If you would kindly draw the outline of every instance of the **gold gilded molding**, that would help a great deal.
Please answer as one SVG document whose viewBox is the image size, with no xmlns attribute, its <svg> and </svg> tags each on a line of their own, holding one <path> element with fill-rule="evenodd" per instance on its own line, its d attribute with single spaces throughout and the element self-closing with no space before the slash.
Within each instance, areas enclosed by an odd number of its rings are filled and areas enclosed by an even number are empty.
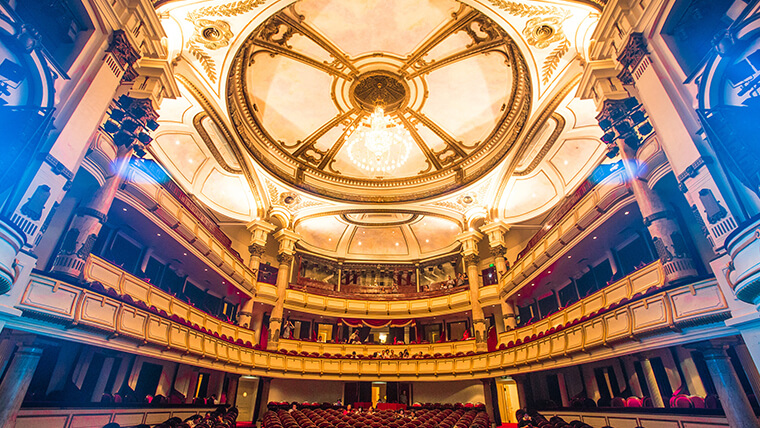
<svg viewBox="0 0 760 428">
<path fill-rule="evenodd" d="M 200 46 L 191 39 L 186 45 L 189 53 L 198 60 L 210 81 L 215 84 L 217 80 L 216 64 L 209 54 L 204 51 Z"/>
<path fill-rule="evenodd" d="M 198 113 L 193 119 L 193 124 L 197 132 L 219 165 L 227 172 L 235 174 L 241 174 L 243 170 L 234 168 L 227 163 L 216 145 L 212 140 L 202 123 L 203 119 L 207 117 L 213 121 L 207 113 L 204 111 Z M 230 141 L 228 144 L 232 144 Z"/>
<path fill-rule="evenodd" d="M 186 20 L 193 22 L 200 18 L 210 16 L 216 16 L 231 17 L 246 13 L 251 11 L 257 7 L 266 3 L 266 0 L 240 0 L 220 5 L 203 7 L 202 7 L 187 14 Z"/>
<path fill-rule="evenodd" d="M 193 42 L 202 44 L 206 49 L 213 50 L 228 46 L 230 40 L 233 36 L 229 23 L 222 20 L 217 20 L 199 19 L 194 21 L 195 31 L 191 39 Z"/>
<path fill-rule="evenodd" d="M 507 104 L 493 131 L 481 142 L 472 146 L 468 146 L 452 137 L 444 138 L 448 145 L 443 153 L 423 152 L 432 166 L 415 177 L 377 180 L 346 176 L 332 170 L 330 166 L 344 135 L 326 152 L 316 155 L 304 152 L 295 157 L 267 132 L 255 111 L 245 77 L 248 69 L 254 65 L 251 59 L 263 42 L 259 30 L 253 33 L 234 57 L 227 78 L 227 105 L 234 128 L 246 148 L 255 160 L 277 178 L 302 190 L 331 200 L 342 201 L 383 203 L 417 201 L 453 192 L 481 177 L 486 172 L 492 169 L 511 149 L 522 132 L 529 114 L 532 100 L 530 78 L 526 61 L 512 39 L 505 34 L 495 41 L 483 41 L 478 45 L 487 46 L 490 52 L 494 52 L 489 43 L 497 43 L 513 72 Z M 293 52 L 286 47 L 276 45 L 277 53 L 293 57 Z M 407 122 L 424 121 L 425 117 L 417 114 Z M 395 191 L 395 189 L 414 188 L 419 191 Z M 471 25 L 485 25 L 473 19 Z M 331 75 L 343 74 L 336 70 L 332 70 Z M 319 68 L 327 67 L 332 69 L 330 65 L 321 64 Z M 433 131 L 443 131 L 433 126 Z M 304 158 L 307 154 L 315 159 Z M 430 162 L 435 157 L 438 162 Z M 276 43 L 265 42 L 270 46 Z M 364 190 L 376 191 L 371 193 Z"/>
<path fill-rule="evenodd" d="M 186 20 L 192 22 L 195 27 L 195 32 L 186 44 L 189 53 L 198 60 L 210 81 L 216 83 L 218 76 L 215 62 L 208 53 L 204 51 L 203 47 L 212 50 L 227 46 L 233 35 L 227 22 L 219 20 L 213 21 L 201 18 L 212 16 L 232 17 L 248 12 L 265 3 L 267 0 L 241 0 L 221 5 L 203 7 L 190 12 L 186 15 Z"/>
<path fill-rule="evenodd" d="M 557 126 L 535 158 L 531 162 L 524 170 L 514 172 L 513 175 L 518 176 L 525 176 L 529 174 L 534 170 L 556 142 L 564 127 L 566 122 L 563 116 L 557 113 L 556 110 L 562 101 L 578 83 L 582 76 L 577 75 L 557 93 L 552 98 L 545 108 L 541 112 L 536 121 L 532 124 L 523 141 L 528 142 L 535 138 L 539 131 L 550 118 L 552 118 L 557 121 Z"/>
</svg>

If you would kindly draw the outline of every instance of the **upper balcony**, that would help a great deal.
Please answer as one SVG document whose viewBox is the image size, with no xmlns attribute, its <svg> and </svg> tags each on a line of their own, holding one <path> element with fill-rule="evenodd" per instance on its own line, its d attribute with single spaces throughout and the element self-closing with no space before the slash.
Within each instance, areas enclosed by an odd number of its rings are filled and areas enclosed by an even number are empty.
<svg viewBox="0 0 760 428">
<path fill-rule="evenodd" d="M 559 208 L 553 219 L 548 222 L 549 227 L 541 229 L 521 252 L 518 259 L 500 279 L 501 287 L 500 292 L 501 296 L 511 296 L 530 283 L 541 270 L 556 261 L 599 226 L 614 215 L 616 211 L 634 201 L 631 189 L 627 182 L 627 172 L 620 167 L 595 185 L 591 182 L 579 188 L 578 192 Z"/>
</svg>

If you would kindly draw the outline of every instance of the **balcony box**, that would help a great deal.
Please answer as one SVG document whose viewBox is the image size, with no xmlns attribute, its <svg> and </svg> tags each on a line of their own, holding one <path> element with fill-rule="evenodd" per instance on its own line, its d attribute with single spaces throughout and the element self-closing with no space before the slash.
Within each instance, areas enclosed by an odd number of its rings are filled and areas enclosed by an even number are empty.
<svg viewBox="0 0 760 428">
<path fill-rule="evenodd" d="M 737 298 L 745 302 L 756 305 L 760 304 L 760 257 L 757 256 L 760 252 L 760 216 L 757 216 L 740 228 L 731 233 L 725 241 L 725 245 L 731 258 L 726 274 L 727 281 L 733 290 Z"/>
</svg>

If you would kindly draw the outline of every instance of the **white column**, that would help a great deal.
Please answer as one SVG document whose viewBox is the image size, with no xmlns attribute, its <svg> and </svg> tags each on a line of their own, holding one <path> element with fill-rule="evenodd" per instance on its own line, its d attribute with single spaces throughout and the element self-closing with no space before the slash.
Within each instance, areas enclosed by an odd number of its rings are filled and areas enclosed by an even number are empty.
<svg viewBox="0 0 760 428">
<path fill-rule="evenodd" d="M 650 397 L 652 400 L 655 407 L 661 408 L 665 407 L 663 399 L 649 358 L 645 357 L 641 359 L 642 370 L 644 374 L 648 389 L 649 389 Z"/>
<path fill-rule="evenodd" d="M 479 301 L 480 275 L 478 248 L 478 243 L 485 236 L 477 231 L 467 231 L 458 235 L 457 239 L 462 245 L 462 253 L 468 276 L 471 308 L 474 334 L 476 342 L 476 349 L 479 351 L 487 350 L 485 316 Z"/>
<path fill-rule="evenodd" d="M 705 344 L 701 350 L 719 396 L 720 401 L 730 426 L 734 428 L 756 428 L 760 425 L 740 382 L 722 344 L 710 345 Z"/>
<path fill-rule="evenodd" d="M 0 386 L 0 420 L 3 428 L 11 428 L 16 426 L 15 422 L 18 411 L 20 408 L 43 351 L 41 347 L 25 344 L 20 344 L 6 373 Z"/>
<path fill-rule="evenodd" d="M 277 289 L 277 300 L 271 314 L 269 323 L 270 339 L 268 342 L 268 349 L 277 349 L 283 320 L 284 308 L 284 302 L 289 281 L 290 270 L 295 252 L 295 244 L 300 240 L 300 236 L 291 230 L 286 229 L 282 229 L 273 235 L 279 243 L 278 258 L 279 265 L 276 283 Z"/>
</svg>

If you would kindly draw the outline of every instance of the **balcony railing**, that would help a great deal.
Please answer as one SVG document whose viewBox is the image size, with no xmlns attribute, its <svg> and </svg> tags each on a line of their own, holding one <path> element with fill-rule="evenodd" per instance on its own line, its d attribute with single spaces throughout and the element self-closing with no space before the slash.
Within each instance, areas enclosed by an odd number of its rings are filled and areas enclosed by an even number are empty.
<svg viewBox="0 0 760 428">
<path fill-rule="evenodd" d="M 577 321 L 588 318 L 602 311 L 625 303 L 647 293 L 652 294 L 665 285 L 665 277 L 662 263 L 658 260 L 642 268 L 588 296 L 544 318 L 522 327 L 505 332 L 500 334 L 499 341 L 504 344 L 514 343 L 518 340 L 524 341 L 525 337 L 532 337 L 545 334 L 553 329 L 562 328 Z"/>
<path fill-rule="evenodd" d="M 253 290 L 257 278 L 254 274 L 243 262 L 238 253 L 229 247 L 228 241 L 221 241 L 214 230 L 215 223 L 209 225 L 207 221 L 202 221 L 171 193 L 144 170 L 133 166 L 129 172 L 129 179 L 125 185 L 124 191 L 130 196 L 133 201 L 137 201 L 146 210 L 154 215 L 186 241 L 188 247 L 193 247 L 204 257 L 208 260 L 210 266 L 215 266 L 234 283 L 240 284 L 244 290 Z"/>
<path fill-rule="evenodd" d="M 567 248 L 571 248 L 572 241 L 583 232 L 591 227 L 611 210 L 631 196 L 632 192 L 627 182 L 625 170 L 619 170 L 606 177 L 603 181 L 592 188 L 579 200 L 549 229 L 543 233 L 540 237 L 514 264 L 500 279 L 503 292 L 519 289 L 523 285 L 528 282 L 531 276 L 554 259 Z"/>
<path fill-rule="evenodd" d="M 440 380 L 489 377 L 574 364 L 576 355 L 583 355 L 584 360 L 600 360 L 625 354 L 629 350 L 624 346 L 609 346 L 634 341 L 639 351 L 661 346 L 664 340 L 674 344 L 682 340 L 702 340 L 734 334 L 735 330 L 718 323 L 730 315 L 726 301 L 715 280 L 681 286 L 643 297 L 526 343 L 488 353 L 440 358 L 381 360 L 290 355 L 277 352 L 261 351 L 201 332 L 162 316 L 126 303 L 120 300 L 57 280 L 33 274 L 17 306 L 21 310 L 55 322 L 45 332 L 72 340 L 83 340 L 105 347 L 115 346 L 123 350 L 133 343 L 131 351 L 206 367 L 217 367 L 242 374 L 275 375 L 306 378 L 351 380 L 392 379 Z M 23 318 L 9 321 L 9 326 L 26 322 Z M 106 337 L 118 336 L 120 340 L 113 342 Z M 60 327 L 60 323 L 68 323 L 69 328 Z M 709 328 L 697 328 L 709 324 Z"/>
<path fill-rule="evenodd" d="M 102 285 L 107 290 L 112 290 L 119 296 L 128 296 L 134 303 L 147 308 L 154 307 L 156 311 L 166 313 L 169 318 L 178 317 L 190 326 L 197 325 L 197 330 L 206 331 L 230 338 L 234 341 L 240 340 L 244 343 L 254 341 L 254 331 L 221 320 L 209 314 L 204 312 L 147 282 L 132 275 L 104 260 L 91 254 L 83 268 L 83 279 L 88 282 L 96 282 Z"/>
</svg>

